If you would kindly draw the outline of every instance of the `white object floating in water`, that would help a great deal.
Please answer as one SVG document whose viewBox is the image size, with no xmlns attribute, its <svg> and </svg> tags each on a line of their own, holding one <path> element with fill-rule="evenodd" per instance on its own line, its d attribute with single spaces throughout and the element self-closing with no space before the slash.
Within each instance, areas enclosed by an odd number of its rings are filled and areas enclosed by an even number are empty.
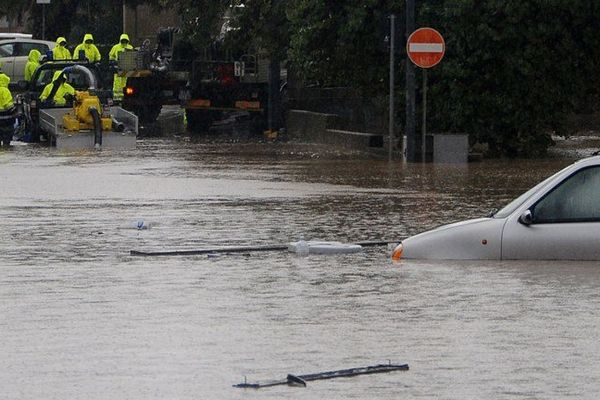
<svg viewBox="0 0 600 400">
<path fill-rule="evenodd" d="M 309 252 L 309 250 L 308 243 L 305 241 L 303 236 L 301 236 L 299 241 L 295 243 L 294 247 L 294 251 L 300 256 L 308 256 Z"/>
<path fill-rule="evenodd" d="M 299 240 L 301 241 L 288 243 L 288 251 L 297 253 L 300 255 L 306 255 L 304 246 L 308 246 L 308 254 L 345 254 L 356 253 L 362 251 L 362 246 L 355 244 L 348 244 L 340 242 L 313 241 L 309 241 Z"/>
<path fill-rule="evenodd" d="M 136 222 L 135 227 L 136 229 L 141 230 L 145 230 L 150 228 L 150 224 L 146 223 L 142 220 L 140 220 Z"/>
</svg>

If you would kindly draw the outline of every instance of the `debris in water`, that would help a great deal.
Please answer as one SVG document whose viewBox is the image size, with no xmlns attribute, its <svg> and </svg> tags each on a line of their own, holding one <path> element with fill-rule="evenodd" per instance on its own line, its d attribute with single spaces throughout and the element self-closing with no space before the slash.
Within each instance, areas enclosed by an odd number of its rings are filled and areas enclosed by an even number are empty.
<svg viewBox="0 0 600 400">
<path fill-rule="evenodd" d="M 363 250 L 362 246 L 359 244 L 350 244 L 334 241 L 304 241 L 301 237 L 301 240 L 297 242 L 292 242 L 288 244 L 288 251 L 296 253 L 301 256 L 305 256 L 309 254 L 346 254 L 357 253 Z"/>
<path fill-rule="evenodd" d="M 247 256 L 251 252 L 281 251 L 286 250 L 296 252 L 290 248 L 290 244 L 277 244 L 273 245 L 241 246 L 236 247 L 234 246 L 205 249 L 188 249 L 172 250 L 150 251 L 130 250 L 130 255 L 137 256 L 181 256 L 198 255 L 212 253 L 242 253 Z M 372 247 L 375 246 L 385 246 L 391 243 L 398 243 L 398 239 L 394 241 L 363 241 L 352 244 L 346 244 L 346 246 Z M 353 251 L 347 251 L 350 252 L 355 252 L 360 251 L 353 247 Z M 338 242 L 317 242 L 320 243 L 340 243 Z M 329 250 L 329 247 L 325 246 L 325 250 Z M 328 254 L 324 252 L 318 254 Z M 308 251 L 314 253 L 316 252 L 310 251 Z"/>
<path fill-rule="evenodd" d="M 354 368 L 302 375 L 298 375 L 288 374 L 285 379 L 267 381 L 252 383 L 248 383 L 244 378 L 244 382 L 232 386 L 239 388 L 253 388 L 255 389 L 280 385 L 301 386 L 305 387 L 307 381 L 331 379 L 342 377 L 350 377 L 367 374 L 384 373 L 394 371 L 404 371 L 409 370 L 408 364 L 380 364 L 372 366 Z"/>
</svg>

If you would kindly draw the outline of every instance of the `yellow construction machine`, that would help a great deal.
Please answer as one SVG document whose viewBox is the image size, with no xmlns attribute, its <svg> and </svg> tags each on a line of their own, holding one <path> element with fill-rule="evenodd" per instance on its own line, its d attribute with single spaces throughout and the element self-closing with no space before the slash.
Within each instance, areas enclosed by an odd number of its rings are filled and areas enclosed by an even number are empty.
<svg viewBox="0 0 600 400">
<path fill-rule="evenodd" d="M 102 109 L 99 98 L 86 91 L 77 91 L 74 98 L 73 105 L 73 110 L 63 115 L 63 126 L 65 130 L 72 132 L 77 132 L 81 130 L 94 130 L 101 126 L 101 131 L 111 131 L 113 122 L 110 116 L 103 116 Z"/>
</svg>

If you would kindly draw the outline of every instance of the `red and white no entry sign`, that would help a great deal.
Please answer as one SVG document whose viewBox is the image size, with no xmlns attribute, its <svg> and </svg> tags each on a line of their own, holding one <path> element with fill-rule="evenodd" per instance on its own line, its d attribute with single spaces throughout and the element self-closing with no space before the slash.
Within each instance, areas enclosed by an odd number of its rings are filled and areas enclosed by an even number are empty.
<svg viewBox="0 0 600 400">
<path fill-rule="evenodd" d="M 407 53 L 411 61 L 418 66 L 422 68 L 430 68 L 438 64 L 444 56 L 445 50 L 445 43 L 443 37 L 437 30 L 430 28 L 419 28 L 410 35 L 407 41 Z"/>
</svg>

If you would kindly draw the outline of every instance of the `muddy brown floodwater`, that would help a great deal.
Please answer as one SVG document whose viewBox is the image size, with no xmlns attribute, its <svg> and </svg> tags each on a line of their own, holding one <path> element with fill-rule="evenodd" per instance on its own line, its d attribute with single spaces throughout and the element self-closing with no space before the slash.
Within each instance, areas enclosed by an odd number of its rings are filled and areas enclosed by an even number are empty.
<svg viewBox="0 0 600 400">
<path fill-rule="evenodd" d="M 373 247 L 360 254 L 300 257 L 286 252 L 146 258 L 129 256 L 130 250 L 190 249 L 229 245 L 278 244 L 303 237 L 350 242 L 364 240 L 396 240 L 444 223 L 487 214 L 572 161 L 562 158 L 522 161 L 486 161 L 465 166 L 405 165 L 286 144 L 210 144 L 176 140 L 143 140 L 133 152 L 60 153 L 44 147 L 17 146 L 0 154 L 0 383 L 3 399 L 399 399 L 513 399 L 518 398 L 595 399 L 600 390 L 600 269 L 596 263 L 545 262 L 444 262 L 408 261 L 392 265 L 387 247 Z M 308 383 L 308 388 L 278 387 L 258 390 L 233 389 L 232 384 L 316 372 L 389 362 L 410 364 L 410 371 Z M 150 229 L 135 229 L 139 222 Z"/>
</svg>

